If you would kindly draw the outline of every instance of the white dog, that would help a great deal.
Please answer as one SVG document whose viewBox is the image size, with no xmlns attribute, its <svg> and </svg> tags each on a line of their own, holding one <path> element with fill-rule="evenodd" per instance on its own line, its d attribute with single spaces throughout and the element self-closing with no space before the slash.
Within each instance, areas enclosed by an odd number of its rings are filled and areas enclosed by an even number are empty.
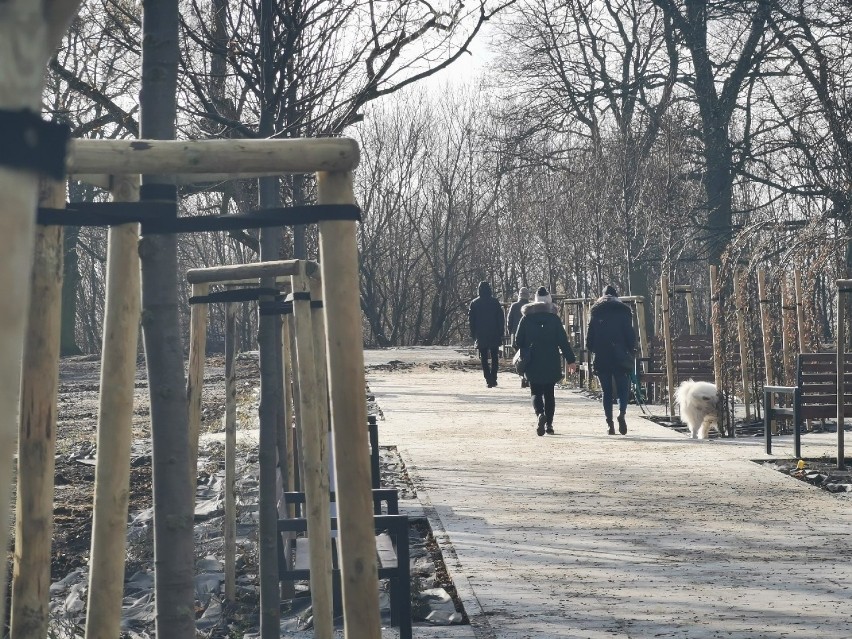
<svg viewBox="0 0 852 639">
<path fill-rule="evenodd" d="M 708 382 L 690 380 L 681 383 L 675 394 L 675 401 L 679 404 L 681 417 L 689 428 L 693 439 L 698 438 L 705 439 L 709 438 L 709 431 L 711 427 L 719 431 L 717 420 L 717 390 L 715 385 Z"/>
</svg>

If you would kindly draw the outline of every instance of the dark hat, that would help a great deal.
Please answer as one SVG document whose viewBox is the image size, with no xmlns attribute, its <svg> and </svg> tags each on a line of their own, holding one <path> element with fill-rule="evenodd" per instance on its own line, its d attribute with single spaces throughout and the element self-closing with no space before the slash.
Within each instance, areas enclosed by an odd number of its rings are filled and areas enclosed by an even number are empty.
<svg viewBox="0 0 852 639">
<path fill-rule="evenodd" d="M 543 286 L 538 288 L 535 295 L 535 302 L 543 302 L 552 303 L 552 299 L 547 289 Z"/>
<path fill-rule="evenodd" d="M 604 295 L 609 296 L 618 296 L 618 294 L 614 286 L 610 285 L 607 285 L 604 290 Z"/>
</svg>

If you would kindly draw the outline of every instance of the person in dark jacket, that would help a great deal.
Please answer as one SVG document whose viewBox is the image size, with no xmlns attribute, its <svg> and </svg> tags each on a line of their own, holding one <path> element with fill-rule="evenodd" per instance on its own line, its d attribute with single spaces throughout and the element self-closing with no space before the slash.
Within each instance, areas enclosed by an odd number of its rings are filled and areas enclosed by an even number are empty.
<svg viewBox="0 0 852 639">
<path fill-rule="evenodd" d="M 485 281 L 481 281 L 478 286 L 479 296 L 470 302 L 469 313 L 469 320 L 470 330 L 475 346 L 478 350 L 483 372 L 488 388 L 497 387 L 497 377 L 499 357 L 499 352 L 504 334 L 505 320 L 502 306 L 498 300 L 493 297 L 490 285 Z"/>
<path fill-rule="evenodd" d="M 530 386 L 533 406 L 536 416 L 537 435 L 541 436 L 546 433 L 554 435 L 553 422 L 555 410 L 555 385 L 563 376 L 562 357 L 566 360 L 570 372 L 576 371 L 575 357 L 568 340 L 567 335 L 550 296 L 546 288 L 542 287 L 536 291 L 535 301 L 522 307 L 522 317 L 518 326 L 514 341 L 515 348 L 530 348 L 530 360 L 524 372 Z"/>
<path fill-rule="evenodd" d="M 530 295 L 530 290 L 526 287 L 520 287 L 518 294 L 518 300 L 511 305 L 507 317 L 507 326 L 508 334 L 513 338 L 513 340 L 522 316 L 522 307 L 529 303 Z M 525 389 L 528 385 L 527 378 L 522 376 L 521 381 L 521 387 Z"/>
<path fill-rule="evenodd" d="M 617 419 L 619 426 L 619 431 L 623 436 L 628 431 L 625 417 L 629 393 L 629 375 L 634 366 L 636 340 L 630 307 L 619 300 L 616 289 L 610 285 L 604 289 L 604 295 L 593 304 L 590 315 L 590 320 L 586 335 L 586 348 L 594 354 L 593 370 L 599 379 L 603 395 L 603 405 L 609 434 L 614 436 L 613 409 L 614 390 L 618 398 L 619 412 Z"/>
</svg>

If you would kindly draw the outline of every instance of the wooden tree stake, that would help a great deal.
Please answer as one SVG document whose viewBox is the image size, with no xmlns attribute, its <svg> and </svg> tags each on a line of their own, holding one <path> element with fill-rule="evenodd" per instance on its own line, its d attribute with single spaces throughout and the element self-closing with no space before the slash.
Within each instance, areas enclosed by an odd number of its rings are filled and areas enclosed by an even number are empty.
<svg viewBox="0 0 852 639">
<path fill-rule="evenodd" d="M 225 308 L 225 505 L 224 528 L 225 554 L 225 599 L 231 602 L 235 600 L 236 588 L 235 584 L 236 572 L 236 504 L 235 491 L 236 469 L 236 374 L 235 370 L 236 332 L 236 316 L 238 309 L 238 303 L 226 303 Z"/>
<path fill-rule="evenodd" d="M 782 343 L 784 378 L 784 382 L 789 385 L 794 384 L 795 366 L 794 346 L 795 306 L 792 300 L 786 275 L 782 274 L 781 281 L 782 313 Z"/>
<path fill-rule="evenodd" d="M 766 285 L 766 275 L 765 270 L 761 269 L 758 272 L 758 289 L 759 303 L 761 318 L 761 326 L 765 374 L 764 385 L 773 385 L 775 379 L 772 349 L 773 343 L 771 316 L 769 304 L 768 291 Z M 771 427 L 773 434 L 777 434 L 777 421 L 772 420 Z M 764 406 L 765 411 L 771 407 Z"/>
<path fill-rule="evenodd" d="M 315 635 L 316 639 L 331 639 L 333 635 L 332 572 L 329 474 L 326 447 L 328 429 L 327 420 L 327 392 L 325 387 L 320 385 L 321 375 L 316 368 L 326 365 L 315 349 L 314 327 L 312 327 L 308 278 L 304 275 L 292 276 L 293 308 L 302 414 L 302 438 L 304 469 L 303 483 L 305 488 L 306 510 L 310 540 L 310 585 Z M 308 299 L 301 298 L 307 293 Z"/>
<path fill-rule="evenodd" d="M 718 402 L 717 417 L 720 429 L 724 429 L 725 403 L 723 399 L 723 364 L 724 346 L 722 338 L 722 324 L 723 316 L 719 278 L 717 266 L 711 264 L 710 269 L 711 313 L 711 320 L 713 343 L 713 353 L 714 373 Z"/>
<path fill-rule="evenodd" d="M 670 324 L 670 310 L 669 287 L 668 275 L 661 275 L 661 313 L 662 329 L 664 338 L 666 357 L 667 388 L 669 415 L 673 417 L 675 414 L 674 403 L 675 383 L 675 377 L 673 353 L 673 348 Z"/>
<path fill-rule="evenodd" d="M 836 398 L 837 406 L 837 470 L 845 470 L 845 444 L 844 440 L 845 434 L 844 428 L 845 420 L 845 403 L 846 399 L 845 388 L 846 335 L 846 308 L 847 300 L 844 295 L 852 290 L 852 280 L 837 280 L 838 289 L 837 302 L 837 362 L 836 366 L 837 380 L 837 394 Z"/>
<path fill-rule="evenodd" d="M 734 275 L 734 291 L 735 307 L 737 320 L 741 373 L 741 377 L 743 389 L 743 401 L 745 409 L 745 415 L 746 421 L 750 421 L 751 415 L 751 394 L 748 361 L 749 348 L 748 347 L 748 336 L 746 330 L 745 312 L 744 303 L 745 303 L 742 279 L 743 275 L 741 270 Z"/>
<path fill-rule="evenodd" d="M 332 424 L 334 435 L 337 495 L 340 527 L 340 555 L 345 637 L 349 639 L 381 639 L 376 548 L 373 514 L 368 434 L 366 429 L 367 417 L 356 225 L 348 221 L 326 221 L 319 224 L 319 237 L 326 326 Z M 317 173 L 317 199 L 320 204 L 350 204 L 355 202 L 351 173 Z"/>
<path fill-rule="evenodd" d="M 16 517 L 10 636 L 14 639 L 47 636 L 49 613 L 49 595 L 53 514 L 54 468 L 60 335 L 61 297 L 63 266 L 63 230 L 61 226 L 38 226 L 36 236 L 28 320 L 24 345 L 21 392 Z M 44 205 L 56 208 L 64 207 L 65 195 L 63 183 L 45 182 L 40 200 Z M 5 363 L 5 367 L 14 368 L 14 361 Z M 4 520 L 0 525 L 5 528 L 8 524 Z"/>
<path fill-rule="evenodd" d="M 141 303 L 140 264 L 138 252 L 139 232 L 138 223 L 110 227 L 108 234 L 108 257 L 97 439 L 97 450 L 86 628 L 86 639 L 97 639 L 120 636 L 121 606 L 124 593 L 125 562 L 134 395 Z M 139 200 L 139 176 L 122 176 L 115 179 L 111 188 L 113 200 L 130 202 Z"/>
<path fill-rule="evenodd" d="M 190 311 L 190 330 L 189 361 L 187 375 L 187 387 L 189 442 L 189 475 L 194 504 L 198 478 L 197 464 L 202 406 L 202 394 L 205 364 L 208 310 L 208 304 L 192 304 Z M 205 283 L 192 284 L 192 297 L 206 296 L 209 291 L 209 284 Z"/>
<path fill-rule="evenodd" d="M 697 329 L 695 309 L 693 291 L 691 285 L 684 290 L 687 309 L 688 329 L 690 335 L 697 335 Z"/>
</svg>

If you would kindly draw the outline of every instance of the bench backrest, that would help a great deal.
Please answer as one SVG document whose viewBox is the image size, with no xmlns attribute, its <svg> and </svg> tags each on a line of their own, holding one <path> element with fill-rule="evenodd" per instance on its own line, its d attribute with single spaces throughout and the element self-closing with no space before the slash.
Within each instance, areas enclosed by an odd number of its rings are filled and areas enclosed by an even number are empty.
<svg viewBox="0 0 852 639">
<path fill-rule="evenodd" d="M 801 410 L 804 417 L 824 418 L 835 417 L 837 412 L 837 353 L 803 353 L 798 355 L 797 362 L 797 385 L 799 389 Z M 852 415 L 852 354 L 846 354 L 844 365 L 845 397 L 846 415 Z"/>
<path fill-rule="evenodd" d="M 679 383 L 688 379 L 693 379 L 697 381 L 714 381 L 712 336 L 706 335 L 685 335 L 673 339 L 673 351 L 675 382 Z M 649 372 L 664 371 L 666 363 L 665 346 L 662 338 L 656 337 L 650 341 L 649 356 Z"/>
</svg>

